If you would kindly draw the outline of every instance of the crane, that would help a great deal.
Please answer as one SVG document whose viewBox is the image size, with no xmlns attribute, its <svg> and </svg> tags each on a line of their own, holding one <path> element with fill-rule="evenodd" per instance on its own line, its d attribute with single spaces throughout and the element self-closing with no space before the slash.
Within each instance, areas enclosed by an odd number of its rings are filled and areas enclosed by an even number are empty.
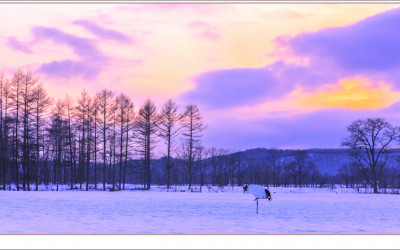
<svg viewBox="0 0 400 250">
<path fill-rule="evenodd" d="M 271 194 L 267 188 L 257 185 L 251 185 L 245 184 L 243 187 L 244 193 L 248 193 L 252 194 L 255 198 L 255 200 L 257 203 L 257 208 L 256 212 L 258 215 L 258 200 L 261 199 L 267 199 L 271 202 L 272 198 Z"/>
</svg>

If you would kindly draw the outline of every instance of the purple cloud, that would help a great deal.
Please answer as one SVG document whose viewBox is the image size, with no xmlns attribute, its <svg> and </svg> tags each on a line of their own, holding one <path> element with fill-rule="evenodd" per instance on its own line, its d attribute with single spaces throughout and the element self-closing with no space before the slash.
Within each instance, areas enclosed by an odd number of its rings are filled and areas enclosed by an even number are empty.
<svg viewBox="0 0 400 250">
<path fill-rule="evenodd" d="M 82 57 L 86 58 L 97 59 L 104 59 L 103 53 L 97 49 L 97 47 L 93 41 L 89 39 L 83 38 L 77 36 L 71 35 L 60 30 L 54 28 L 40 27 L 35 27 L 33 30 L 34 37 L 36 42 L 43 40 L 50 40 L 55 43 L 59 44 L 63 44 L 67 45 L 72 48 L 75 54 Z"/>
<path fill-rule="evenodd" d="M 331 83 L 337 81 L 339 75 L 335 72 L 326 72 L 317 66 L 313 71 L 306 67 L 288 64 L 279 61 L 264 68 L 247 68 L 223 70 L 207 72 L 194 77 L 196 84 L 196 88 L 183 94 L 180 99 L 187 102 L 194 102 L 208 109 L 215 109 L 240 106 L 245 105 L 253 105 L 280 98 L 291 92 L 297 84 L 305 84 L 306 87 L 313 88 L 321 84 Z"/>
<path fill-rule="evenodd" d="M 55 75 L 58 77 L 69 79 L 69 78 L 77 76 L 81 76 L 85 79 L 91 80 L 95 78 L 99 74 L 99 70 L 97 66 L 90 63 L 79 61 L 65 60 L 63 61 L 55 61 L 48 63 L 42 64 L 39 71 L 50 75 Z M 101 65 L 97 65 L 98 66 L 102 67 Z"/>
<path fill-rule="evenodd" d="M 252 105 L 282 97 L 292 91 L 295 86 L 300 86 L 309 91 L 325 84 L 336 83 L 342 78 L 360 75 L 374 82 L 385 81 L 391 83 L 400 88 L 400 33 L 398 29 L 400 25 L 400 7 L 365 19 L 354 24 L 342 27 L 325 29 L 311 33 L 301 34 L 295 37 L 283 39 L 277 38 L 278 44 L 285 40 L 287 46 L 294 54 L 311 58 L 308 66 L 300 66 L 279 61 L 262 68 L 218 70 L 204 73 L 194 78 L 196 88 L 185 93 L 180 97 L 184 100 L 196 102 L 205 107 L 214 109 L 247 105 Z"/>
<path fill-rule="evenodd" d="M 400 24 L 400 7 L 362 20 L 354 24 L 342 27 L 325 29 L 320 31 L 298 35 L 289 41 L 289 45 L 295 54 L 310 57 L 315 61 L 330 60 L 341 68 L 352 71 L 385 70 L 396 68 L 400 66 L 400 34 L 399 30 Z"/>
<path fill-rule="evenodd" d="M 272 92 L 271 90 L 275 88 L 282 88 L 279 82 L 267 68 L 262 69 L 235 69 L 210 72 L 197 76 L 195 80 L 197 84 L 197 88 L 184 94 L 183 99 L 191 102 L 204 104 L 208 107 L 214 108 L 218 107 L 237 106 L 248 104 L 254 104 L 261 101 L 260 99 Z"/>
<path fill-rule="evenodd" d="M 397 29 L 400 25 L 400 7 L 365 19 L 353 24 L 342 27 L 325 29 L 310 33 L 304 33 L 288 39 L 276 39 L 284 42 L 288 49 L 296 56 L 303 56 L 309 58 L 309 63 L 305 66 L 290 64 L 279 61 L 261 68 L 245 69 L 228 69 L 205 72 L 193 78 L 196 84 L 195 88 L 183 94 L 180 98 L 186 102 L 194 102 L 210 110 L 257 104 L 280 98 L 291 92 L 296 86 L 300 86 L 309 92 L 325 84 L 335 83 L 344 78 L 358 76 L 363 77 L 373 82 L 384 81 L 400 89 L 400 34 Z M 284 148 L 340 148 L 341 139 L 347 135 L 346 127 L 354 120 L 370 117 L 382 117 L 394 124 L 400 124 L 398 113 L 400 101 L 388 107 L 374 110 L 367 109 L 351 110 L 342 108 L 322 109 L 311 112 L 286 115 L 280 114 L 271 114 L 269 118 L 246 119 L 235 119 L 229 120 L 229 126 L 226 126 L 226 117 L 215 117 L 209 121 L 209 127 L 204 137 L 205 144 L 221 147 L 229 147 L 237 149 L 278 146 Z"/>
<path fill-rule="evenodd" d="M 118 31 L 104 28 L 91 21 L 87 20 L 78 20 L 73 22 L 73 24 L 79 25 L 98 37 L 103 39 L 114 40 L 121 43 L 131 43 L 132 41 L 129 37 Z"/>
<path fill-rule="evenodd" d="M 12 48 L 16 50 L 23 51 L 21 52 L 28 53 L 32 53 L 32 51 L 29 46 L 28 44 L 24 44 L 19 41 L 14 37 L 9 37 L 7 40 L 7 45 Z"/>
<path fill-rule="evenodd" d="M 44 73 L 50 76 L 57 77 L 68 78 L 81 76 L 86 79 L 94 79 L 102 70 L 107 63 L 107 57 L 100 51 L 92 40 L 72 35 L 54 28 L 40 27 L 36 27 L 33 29 L 34 39 L 34 44 L 43 40 L 49 40 L 57 44 L 61 44 L 69 46 L 73 50 L 75 54 L 81 58 L 79 61 L 66 60 L 62 61 L 54 61 L 42 64 L 38 71 L 39 72 Z"/>
</svg>

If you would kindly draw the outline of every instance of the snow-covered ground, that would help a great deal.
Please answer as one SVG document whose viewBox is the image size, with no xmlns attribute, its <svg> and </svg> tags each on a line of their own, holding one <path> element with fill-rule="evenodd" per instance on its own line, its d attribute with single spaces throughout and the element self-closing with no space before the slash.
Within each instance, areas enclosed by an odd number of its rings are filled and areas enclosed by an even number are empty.
<svg viewBox="0 0 400 250">
<path fill-rule="evenodd" d="M 327 189 L 269 188 L 272 194 L 272 201 L 259 200 L 259 214 L 256 214 L 256 205 L 252 196 L 241 192 L 241 188 L 225 188 L 223 193 L 216 188 L 203 188 L 203 193 L 191 192 L 173 192 L 158 192 L 166 189 L 154 187 L 152 191 L 131 191 L 109 192 L 98 191 L 28 192 L 0 191 L 0 234 L 400 234 L 400 195 L 378 194 L 358 194 L 350 189 Z"/>
</svg>

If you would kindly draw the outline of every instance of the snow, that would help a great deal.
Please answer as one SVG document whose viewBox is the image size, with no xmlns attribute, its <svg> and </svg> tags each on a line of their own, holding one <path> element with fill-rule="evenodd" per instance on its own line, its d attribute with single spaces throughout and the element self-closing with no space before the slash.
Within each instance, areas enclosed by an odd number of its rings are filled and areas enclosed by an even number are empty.
<svg viewBox="0 0 400 250">
<path fill-rule="evenodd" d="M 165 188 L 156 187 L 149 191 L 124 191 L 114 192 L 92 191 L 70 191 L 54 192 L 50 191 L 28 192 L 0 191 L 0 234 L 400 234 L 400 203 L 398 195 L 372 194 L 357 194 L 351 189 L 325 189 L 269 188 L 273 197 L 273 201 L 259 200 L 259 214 L 256 214 L 256 203 L 251 195 L 244 194 L 242 187 L 220 189 L 203 187 L 203 192 L 183 192 L 185 188 L 180 188 L 178 192 L 165 192 Z"/>
</svg>

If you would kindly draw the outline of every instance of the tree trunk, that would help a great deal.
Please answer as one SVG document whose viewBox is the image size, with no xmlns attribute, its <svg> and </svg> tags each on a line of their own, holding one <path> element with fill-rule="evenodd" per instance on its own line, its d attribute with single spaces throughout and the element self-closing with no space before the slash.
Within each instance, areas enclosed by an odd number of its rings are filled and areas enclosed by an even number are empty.
<svg viewBox="0 0 400 250">
<path fill-rule="evenodd" d="M 170 185 L 170 158 L 171 152 L 170 154 L 171 144 L 171 134 L 169 131 L 168 138 L 168 143 L 167 158 L 168 156 L 167 161 L 167 189 L 169 189 Z"/>
<path fill-rule="evenodd" d="M 122 168 L 123 150 L 123 135 L 124 137 L 123 130 L 123 122 L 124 122 L 122 118 L 121 117 L 120 132 L 120 148 L 119 171 L 119 190 L 123 189 L 122 188 Z"/>
<path fill-rule="evenodd" d="M 95 123 L 94 130 L 95 128 L 94 145 L 94 175 L 94 179 L 95 189 L 97 189 L 97 107 L 95 107 L 95 117 L 94 119 Z"/>
<path fill-rule="evenodd" d="M 189 150 L 189 190 L 190 190 L 192 182 L 192 159 L 193 141 L 193 121 L 192 116 L 191 114 L 190 121 L 190 133 Z"/>
<path fill-rule="evenodd" d="M 125 154 L 125 156 L 124 170 L 123 177 L 123 190 L 125 190 L 126 176 L 127 163 L 128 157 L 128 152 L 129 136 L 129 121 L 127 121 L 126 136 Z"/>
<path fill-rule="evenodd" d="M 106 188 L 106 176 L 107 172 L 106 165 L 106 115 L 104 110 L 103 123 L 104 121 L 103 130 L 103 189 L 105 192 Z"/>
<path fill-rule="evenodd" d="M 87 158 L 86 175 L 86 191 L 89 191 L 89 180 L 90 162 L 90 143 L 91 137 L 90 139 L 91 132 L 89 112 L 89 109 L 88 112 L 88 128 L 87 149 Z"/>
<path fill-rule="evenodd" d="M 116 123 L 115 110 L 114 112 L 114 120 L 113 137 L 113 190 L 115 191 L 116 174 Z"/>
</svg>

